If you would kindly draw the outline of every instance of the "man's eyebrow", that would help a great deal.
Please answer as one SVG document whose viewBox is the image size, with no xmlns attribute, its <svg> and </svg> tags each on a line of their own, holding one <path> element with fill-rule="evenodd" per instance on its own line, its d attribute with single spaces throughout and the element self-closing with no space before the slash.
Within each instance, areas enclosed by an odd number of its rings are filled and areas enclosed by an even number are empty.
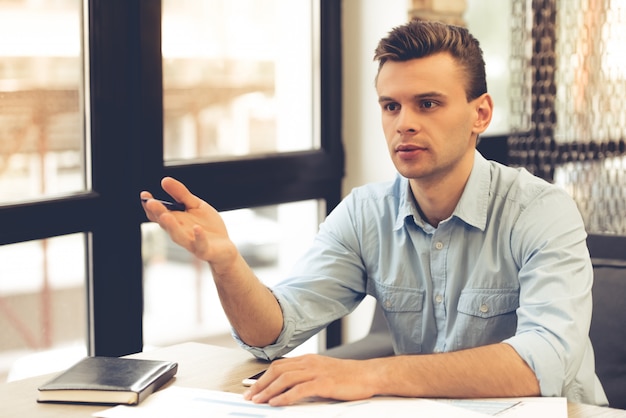
<svg viewBox="0 0 626 418">
<path fill-rule="evenodd" d="M 431 91 L 433 92 L 427 92 L 415 95 L 414 99 L 418 100 L 422 99 L 439 98 L 445 98 L 446 96 L 445 94 L 435 91 Z"/>
<path fill-rule="evenodd" d="M 435 99 L 441 99 L 446 97 L 446 95 L 442 93 L 435 91 L 431 91 L 433 92 L 427 92 L 414 95 L 413 98 L 414 100 Z M 388 96 L 379 96 L 378 101 L 380 103 L 393 101 L 397 100 L 393 98 Z"/>
</svg>

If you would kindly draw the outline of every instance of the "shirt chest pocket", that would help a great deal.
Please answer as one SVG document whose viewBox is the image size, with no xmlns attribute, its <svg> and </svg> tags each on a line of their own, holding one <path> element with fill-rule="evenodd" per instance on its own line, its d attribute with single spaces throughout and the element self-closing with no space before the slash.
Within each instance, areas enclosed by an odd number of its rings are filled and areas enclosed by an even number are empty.
<svg viewBox="0 0 626 418">
<path fill-rule="evenodd" d="M 410 353 L 412 354 L 421 353 L 422 347 L 422 342 L 424 290 L 392 286 L 376 283 L 375 296 L 379 302 L 392 333 L 395 353 Z"/>
<path fill-rule="evenodd" d="M 517 318 L 516 311 L 519 306 L 519 294 L 518 290 L 466 289 L 461 293 L 457 307 L 457 322 L 456 349 L 468 348 L 500 342 L 514 335 L 517 325 Z"/>
</svg>

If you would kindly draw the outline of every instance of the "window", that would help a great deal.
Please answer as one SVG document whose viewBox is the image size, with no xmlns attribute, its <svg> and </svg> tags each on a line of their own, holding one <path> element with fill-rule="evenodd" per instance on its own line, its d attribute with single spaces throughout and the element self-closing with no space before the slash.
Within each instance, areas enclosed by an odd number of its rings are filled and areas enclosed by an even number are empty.
<svg viewBox="0 0 626 418">
<path fill-rule="evenodd" d="M 626 9 L 616 2 L 608 2 L 600 7 L 595 7 L 583 1 L 560 1 L 555 28 L 557 42 L 555 46 L 555 52 L 557 59 L 555 77 L 557 88 L 554 103 L 556 114 L 555 138 L 558 143 L 589 142 L 593 141 L 601 144 L 618 143 L 626 137 L 626 116 L 624 112 L 624 97 L 626 93 L 626 71 L 624 67 L 623 45 L 626 40 Z"/>
<path fill-rule="evenodd" d="M 566 189 L 578 204 L 588 232 L 622 234 L 626 232 L 626 225 L 623 221 L 623 205 L 626 189 L 623 184 L 626 122 L 623 110 L 626 81 L 621 66 L 623 61 L 616 45 L 622 45 L 624 38 L 624 8 L 614 2 L 602 2 L 592 5 L 585 1 L 560 1 L 546 0 L 529 3 L 524 0 L 517 0 L 512 3 L 514 35 L 511 62 L 511 89 L 513 132 L 508 140 L 508 163 L 520 166 Z"/>
<path fill-rule="evenodd" d="M 0 125 L 0 203 L 6 203 L 57 195 L 70 192 L 84 191 L 86 187 L 84 163 L 82 106 L 84 102 L 82 85 L 83 81 L 83 58 L 81 44 L 81 8 L 79 2 L 67 0 L 55 2 L 44 2 L 35 7 L 32 2 L 0 1 L 0 98 L 1 102 Z"/>
<path fill-rule="evenodd" d="M 311 1 L 269 0 L 261 2 L 253 0 L 215 0 L 208 2 L 165 0 L 163 4 L 163 36 L 164 122 L 165 127 L 164 152 L 166 160 L 202 158 L 223 159 L 230 157 L 319 149 L 319 131 L 315 125 L 319 95 L 315 95 L 318 71 L 313 64 L 319 61 L 319 17 Z"/>
<path fill-rule="evenodd" d="M 172 242 L 157 224 L 147 223 L 143 225 L 144 273 L 144 343 L 149 346 L 162 346 L 190 340 L 236 345 L 230 336 L 230 327 L 216 293 L 209 266 Z M 301 256 L 311 243 L 317 230 L 317 222 L 321 201 L 309 200 L 260 207 L 240 209 L 222 212 L 222 216 L 228 228 L 231 239 L 235 242 L 244 258 L 263 282 L 271 286 L 289 273 L 294 261 Z M 316 336 L 310 342 L 298 348 L 297 353 L 316 351 L 320 342 Z"/>
<path fill-rule="evenodd" d="M 2 109 L 1 148 L 20 132 L 6 123 L 25 123 L 30 139 L 37 128 L 23 116 L 8 116 L 4 109 L 17 109 L 12 92 L 25 89 L 25 74 L 34 69 L 42 96 L 63 88 L 72 92 L 60 96 L 56 105 L 47 108 L 62 109 L 49 120 L 49 146 L 23 148 L 32 155 L 13 159 L 14 151 L 0 150 L 0 164 L 11 158 L 11 173 L 0 172 L 0 187 L 8 189 L 0 204 L 0 257 L 11 258 L 17 267 L 1 277 L 0 302 L 6 302 L 14 290 L 5 290 L 25 280 L 27 270 L 38 269 L 32 276 L 41 275 L 41 248 L 47 247 L 55 262 L 69 271 L 58 273 L 80 286 L 73 304 L 85 322 L 78 323 L 86 351 L 100 355 L 121 355 L 142 350 L 144 340 L 143 312 L 153 300 L 144 299 L 142 249 L 142 229 L 148 228 L 137 195 L 145 189 L 158 193 L 160 179 L 166 175 L 177 177 L 220 211 L 251 210 L 255 216 L 273 219 L 288 205 L 320 202 L 329 210 L 339 201 L 343 161 L 340 137 L 340 3 L 330 0 L 294 2 L 306 5 L 320 17 L 311 33 L 319 33 L 319 60 L 311 63 L 311 73 L 320 76 L 309 84 L 311 99 L 303 97 L 292 105 L 304 109 L 311 105 L 309 139 L 294 148 L 262 145 L 260 152 L 240 152 L 238 148 L 219 148 L 217 153 L 208 145 L 213 134 L 190 128 L 189 116 L 170 119 L 169 58 L 163 57 L 161 39 L 168 35 L 161 23 L 169 3 L 156 1 L 61 0 L 53 2 L 34 2 L 27 0 L 0 0 L 1 16 L 8 8 L 19 13 L 44 13 L 51 24 L 69 24 L 58 15 L 72 14 L 75 26 L 66 28 L 73 38 L 70 46 L 77 55 L 63 60 L 66 69 L 53 65 L 53 59 L 28 58 L 21 61 L 2 45 L 0 71 L 0 105 Z M 271 109 L 276 99 L 252 94 L 234 104 L 248 110 L 248 123 L 270 140 L 280 130 L 278 122 L 271 122 L 261 110 Z M 213 112 L 223 112 L 212 108 L 201 112 L 202 128 L 218 129 Z M 194 141 L 201 139 L 198 153 L 187 153 L 187 143 L 176 144 L 176 140 Z M 215 7 L 216 13 L 232 2 L 202 1 L 206 8 Z M 28 106 L 46 104 L 37 96 Z M 172 3 L 187 6 L 198 3 L 181 1 Z M 48 6 L 57 8 L 58 13 L 41 9 Z M 313 54 L 311 43 L 301 47 Z M 165 145 L 164 138 L 173 138 L 171 145 Z M 56 84 L 57 77 L 71 82 Z M 31 251 L 21 258 L 11 255 Z M 294 6 L 291 1 L 274 5 Z M 41 327 L 34 325 L 33 332 L 41 332 Z M 26 270 L 19 265 L 32 262 Z"/>
</svg>

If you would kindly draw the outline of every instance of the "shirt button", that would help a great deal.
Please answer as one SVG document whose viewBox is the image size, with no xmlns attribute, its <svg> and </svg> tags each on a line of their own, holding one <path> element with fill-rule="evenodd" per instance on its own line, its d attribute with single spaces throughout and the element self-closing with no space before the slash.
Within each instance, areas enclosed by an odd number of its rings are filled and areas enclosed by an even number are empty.
<svg viewBox="0 0 626 418">
<path fill-rule="evenodd" d="M 487 304 L 482 304 L 479 309 L 481 313 L 487 313 L 489 310 L 489 308 Z"/>
<path fill-rule="evenodd" d="M 435 300 L 438 303 L 442 303 L 443 299 L 442 295 L 438 295 L 440 294 L 436 295 Z"/>
<path fill-rule="evenodd" d="M 437 242 L 435 243 L 435 247 L 437 250 L 441 250 L 443 247 L 444 246 L 442 242 Z"/>
<path fill-rule="evenodd" d="M 391 308 L 392 306 L 392 305 L 391 301 L 387 300 L 384 303 L 385 307 L 387 308 Z"/>
</svg>

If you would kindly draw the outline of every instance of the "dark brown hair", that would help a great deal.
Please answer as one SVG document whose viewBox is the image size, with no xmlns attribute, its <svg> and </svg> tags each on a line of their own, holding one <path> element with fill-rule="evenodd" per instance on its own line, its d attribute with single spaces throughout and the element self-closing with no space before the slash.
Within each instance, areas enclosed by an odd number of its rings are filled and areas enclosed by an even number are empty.
<svg viewBox="0 0 626 418">
<path fill-rule="evenodd" d="M 467 79 L 467 84 L 465 88 L 467 101 L 471 101 L 487 92 L 485 65 L 481 48 L 477 39 L 471 35 L 466 28 L 446 24 L 439 22 L 415 19 L 401 26 L 395 27 L 386 38 L 381 39 L 375 51 L 374 59 L 379 61 L 378 72 L 387 61 L 407 61 L 412 59 L 421 58 L 441 52 L 449 53 L 463 69 Z"/>
</svg>

